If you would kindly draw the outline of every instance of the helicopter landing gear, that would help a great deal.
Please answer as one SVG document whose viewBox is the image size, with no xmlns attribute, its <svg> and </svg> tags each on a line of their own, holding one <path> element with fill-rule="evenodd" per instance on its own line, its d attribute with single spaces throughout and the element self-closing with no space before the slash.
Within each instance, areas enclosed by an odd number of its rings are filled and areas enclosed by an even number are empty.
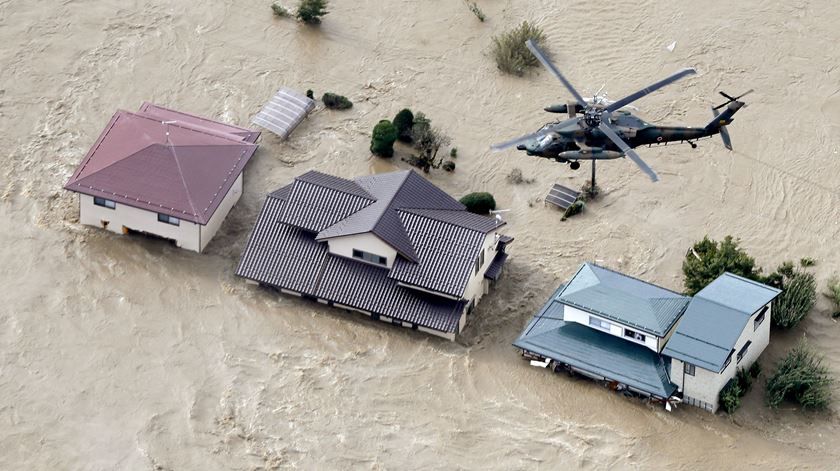
<svg viewBox="0 0 840 471">
<path fill-rule="evenodd" d="M 696 149 L 697 148 L 697 144 L 694 142 L 688 141 L 688 142 L 692 148 L 692 149 Z"/>
<path fill-rule="evenodd" d="M 570 163 L 570 168 L 573 170 L 578 170 L 580 167 L 580 163 L 576 161 Z"/>
</svg>

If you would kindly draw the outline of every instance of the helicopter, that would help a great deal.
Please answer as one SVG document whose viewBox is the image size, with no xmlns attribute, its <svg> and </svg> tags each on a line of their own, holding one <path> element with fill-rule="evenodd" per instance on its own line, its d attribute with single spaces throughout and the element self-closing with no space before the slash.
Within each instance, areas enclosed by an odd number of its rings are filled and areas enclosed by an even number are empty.
<svg viewBox="0 0 840 471">
<path fill-rule="evenodd" d="M 573 97 L 575 101 L 543 108 L 547 112 L 568 114 L 568 119 L 546 124 L 535 132 L 491 146 L 493 150 L 498 151 L 514 146 L 532 156 L 537 156 L 570 164 L 571 169 L 578 170 L 581 160 L 592 160 L 594 180 L 594 161 L 628 157 L 654 182 L 658 181 L 658 176 L 641 158 L 633 148 L 645 145 L 651 146 L 676 142 L 685 142 L 695 149 L 697 140 L 719 134 L 726 148 L 732 150 L 731 139 L 726 126 L 732 122 L 734 114 L 746 105 L 741 98 L 754 90 L 750 90 L 736 97 L 720 92 L 728 101 L 712 108 L 713 118 L 705 127 L 688 127 L 658 126 L 647 123 L 623 108 L 645 96 L 696 72 L 694 68 L 685 68 L 658 82 L 616 101 L 610 101 L 598 94 L 591 100 L 585 100 L 530 38 L 525 44 L 542 65 L 560 81 Z"/>
</svg>

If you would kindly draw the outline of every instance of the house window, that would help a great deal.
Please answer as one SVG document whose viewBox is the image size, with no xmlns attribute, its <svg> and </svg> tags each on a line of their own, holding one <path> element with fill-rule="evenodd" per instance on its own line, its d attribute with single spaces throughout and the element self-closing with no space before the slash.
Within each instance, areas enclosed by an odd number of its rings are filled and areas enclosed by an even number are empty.
<svg viewBox="0 0 840 471">
<path fill-rule="evenodd" d="M 610 331 L 612 325 L 608 322 L 595 317 L 589 316 L 589 325 L 603 330 Z"/>
<path fill-rule="evenodd" d="M 740 363 L 740 362 L 747 352 L 749 347 L 751 343 L 751 341 L 747 341 L 745 345 L 741 348 L 737 355 L 737 362 Z"/>
<path fill-rule="evenodd" d="M 176 217 L 163 214 L 159 213 L 157 218 L 159 222 L 161 222 L 177 226 L 181 225 L 180 224 L 180 219 Z"/>
<path fill-rule="evenodd" d="M 105 207 L 111 209 L 115 209 L 116 205 L 114 201 L 99 197 L 94 197 L 94 205 Z"/>
<path fill-rule="evenodd" d="M 485 251 L 481 250 L 475 261 L 474 269 L 474 273 L 476 276 L 479 272 L 484 263 L 484 252 Z"/>
<path fill-rule="evenodd" d="M 754 321 L 754 332 L 761 325 L 769 308 L 769 306 L 765 305 L 758 315 Z"/>
<path fill-rule="evenodd" d="M 385 257 L 363 251 L 357 249 L 353 249 L 353 258 L 354 258 L 372 263 L 385 266 L 387 265 L 387 258 Z"/>
<path fill-rule="evenodd" d="M 695 365 L 688 363 L 684 363 L 684 372 L 686 375 L 695 376 Z"/>
<path fill-rule="evenodd" d="M 624 329 L 624 336 L 638 341 L 644 342 L 646 338 L 645 335 L 630 329 Z"/>
</svg>

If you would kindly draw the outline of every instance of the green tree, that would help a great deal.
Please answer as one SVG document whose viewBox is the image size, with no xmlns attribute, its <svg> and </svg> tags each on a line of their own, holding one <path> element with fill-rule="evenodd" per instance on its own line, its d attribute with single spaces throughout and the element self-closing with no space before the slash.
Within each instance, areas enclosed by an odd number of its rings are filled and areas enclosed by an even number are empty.
<svg viewBox="0 0 840 471">
<path fill-rule="evenodd" d="M 397 138 L 397 129 L 389 120 L 381 120 L 374 128 L 372 136 L 370 149 L 372 153 L 382 157 L 393 157 L 393 145 Z"/>
<path fill-rule="evenodd" d="M 393 124 L 397 127 L 399 135 L 398 140 L 405 142 L 412 142 L 412 136 L 411 134 L 414 123 L 414 115 L 410 109 L 403 109 L 398 112 L 393 121 Z"/>
<path fill-rule="evenodd" d="M 496 210 L 496 203 L 494 198 L 490 193 L 484 192 L 476 192 L 463 196 L 460 201 L 467 209 L 469 211 L 476 214 L 487 214 L 492 210 Z"/>
<path fill-rule="evenodd" d="M 823 364 L 824 357 L 811 349 L 803 339 L 802 341 L 777 363 L 776 370 L 767 381 L 765 398 L 768 405 L 773 408 L 777 407 L 785 400 L 796 402 L 806 409 L 826 409 L 831 401 L 831 385 L 833 381 L 828 368 Z"/>
<path fill-rule="evenodd" d="M 328 4 L 328 0 L 302 0 L 298 8 L 297 14 L 297 18 L 308 24 L 320 24 L 321 18 L 329 12 L 326 9 Z"/>
<path fill-rule="evenodd" d="M 724 240 L 719 243 L 707 237 L 694 244 L 692 248 L 688 251 L 682 266 L 684 277 L 684 285 L 688 295 L 694 295 L 716 278 L 727 271 L 750 279 L 760 281 L 765 280 L 760 276 L 761 268 L 756 268 L 754 259 L 739 247 L 739 242 L 730 236 L 726 236 Z"/>
</svg>

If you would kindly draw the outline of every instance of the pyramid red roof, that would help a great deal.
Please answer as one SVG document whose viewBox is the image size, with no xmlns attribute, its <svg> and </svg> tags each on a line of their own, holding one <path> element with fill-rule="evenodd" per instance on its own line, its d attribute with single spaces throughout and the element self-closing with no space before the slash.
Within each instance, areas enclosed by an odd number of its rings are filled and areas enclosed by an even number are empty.
<svg viewBox="0 0 840 471">
<path fill-rule="evenodd" d="M 97 197 L 102 197 L 127 205 L 173 216 L 200 224 L 206 224 L 257 148 L 253 142 L 259 133 L 145 103 L 139 113 L 118 110 L 65 186 L 69 190 Z"/>
</svg>

